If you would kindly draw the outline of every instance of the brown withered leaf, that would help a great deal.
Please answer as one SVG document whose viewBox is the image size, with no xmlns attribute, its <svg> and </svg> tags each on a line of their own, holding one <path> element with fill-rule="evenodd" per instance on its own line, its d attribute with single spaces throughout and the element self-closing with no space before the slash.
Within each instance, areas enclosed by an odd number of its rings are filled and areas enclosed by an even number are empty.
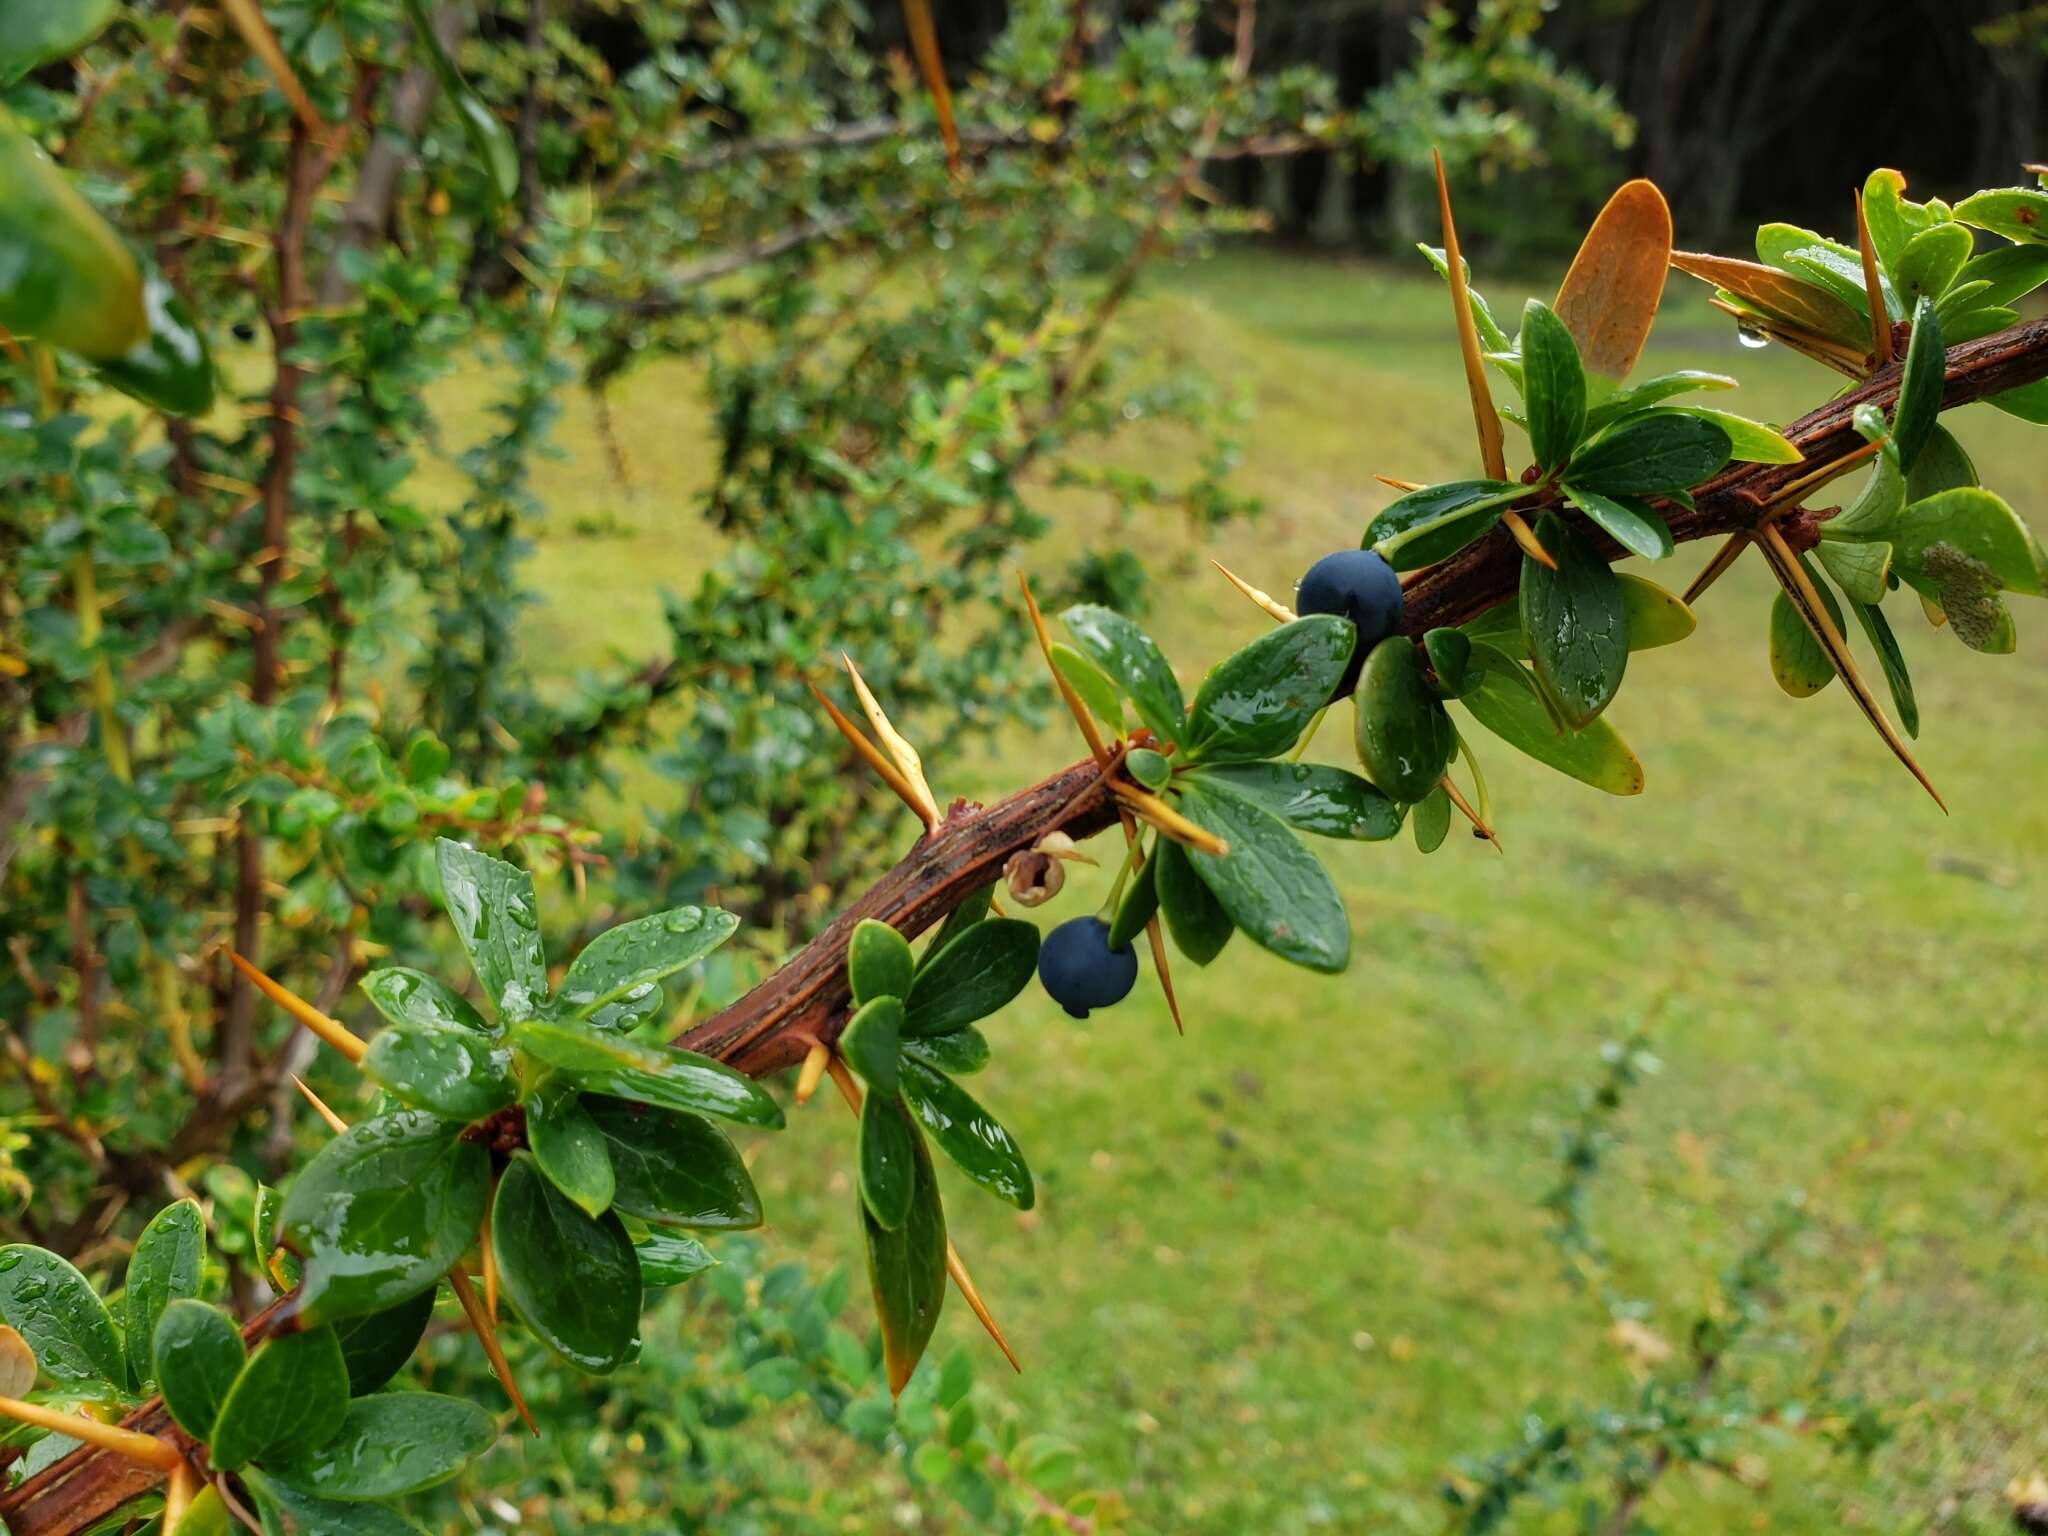
<svg viewBox="0 0 2048 1536">
<path fill-rule="evenodd" d="M 1672 219 L 1663 193 L 1647 178 L 1629 181 L 1615 192 L 1591 226 L 1558 291 L 1553 308 L 1571 333 L 1587 369 L 1618 382 L 1631 371 L 1648 337 L 1659 306 L 1672 254 Z"/>
<path fill-rule="evenodd" d="M 1759 263 L 1701 253 L 1672 252 L 1671 265 L 1695 277 L 1722 288 L 1771 315 L 1778 316 L 1815 335 L 1861 353 L 1869 344 L 1865 320 L 1834 295 L 1771 267 Z"/>
</svg>

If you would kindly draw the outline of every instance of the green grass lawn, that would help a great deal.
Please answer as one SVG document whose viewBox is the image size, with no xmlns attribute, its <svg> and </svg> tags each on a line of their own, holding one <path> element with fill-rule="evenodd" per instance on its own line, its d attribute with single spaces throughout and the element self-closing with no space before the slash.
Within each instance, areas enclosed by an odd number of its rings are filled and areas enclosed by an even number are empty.
<svg viewBox="0 0 2048 1536">
<path fill-rule="evenodd" d="M 1409 843 L 1331 851 L 1356 929 L 1351 971 L 1329 980 L 1285 967 L 1239 939 L 1210 970 L 1178 973 L 1189 1033 L 1177 1039 L 1155 990 L 1076 1026 L 1034 990 L 994 1023 L 995 1063 L 975 1089 L 1019 1136 L 1040 1175 L 1040 1208 L 1023 1217 L 953 1181 L 953 1232 L 1027 1363 L 1000 1391 L 1126 1491 L 1142 1531 L 1234 1533 L 1441 1529 L 1440 1485 L 1457 1457 L 1508 1446 L 1524 1410 L 1628 1402 L 1636 1386 L 1596 1298 L 1565 1284 L 1536 1202 L 1552 1181 L 1558 1124 L 1604 1040 L 1644 1020 L 1666 1071 L 1638 1091 L 1593 1210 L 1627 1292 L 1654 1303 L 1646 1321 L 1682 1350 L 1687 1322 L 1785 1190 L 1808 1189 L 1816 1222 L 1787 1256 L 1783 1311 L 1757 1335 L 1749 1356 L 1792 1391 L 1813 1372 L 1823 1306 L 1847 1309 L 1836 1378 L 1898 1408 L 1898 1437 L 1866 1471 L 1790 1431 L 1764 1449 L 1760 1488 L 1688 1473 L 1665 1480 L 1647 1510 L 1661 1531 L 1999 1530 L 2006 1480 L 2048 1464 L 2048 1103 L 2042 982 L 2048 831 L 2048 625 L 2026 604 L 2017 657 L 1979 658 L 1898 608 L 1926 722 L 1919 754 L 1954 813 L 1943 817 L 1881 747 L 1839 687 L 1796 703 L 1773 685 L 1763 648 L 1768 578 L 1751 560 L 1704 599 L 1693 641 L 1636 657 L 1615 717 L 1649 769 L 1644 797 L 1607 799 L 1481 740 L 1506 856 L 1458 836 L 1426 863 Z M 1126 323 L 1168 360 L 1243 383 L 1257 399 L 1241 480 L 1268 508 L 1206 549 L 1155 555 L 1155 629 L 1188 677 L 1266 624 L 1197 558 L 1211 553 L 1278 593 L 1320 552 L 1350 543 L 1389 496 L 1373 472 L 1430 480 L 1476 468 L 1444 290 L 1426 273 L 1235 252 L 1164 277 Z M 690 508 L 706 464 L 705 412 L 687 377 L 650 369 L 613 403 L 638 490 L 628 498 L 606 472 L 586 415 L 571 414 L 568 461 L 546 467 L 532 651 L 570 669 L 659 645 L 658 587 L 686 585 L 704 554 Z M 857 1264 L 849 1121 L 825 1095 L 755 1158 L 779 1242 Z M 1676 287 L 1646 368 L 1715 367 L 1746 380 L 1714 403 L 1780 422 L 1827 397 L 1833 377 L 1789 354 L 1739 350 L 1732 326 Z M 1977 406 L 1951 418 L 1990 483 L 2048 529 L 2040 433 Z M 934 766 L 940 792 L 996 792 L 1078 755 L 1071 730 L 1006 744 L 1003 761 Z M 1047 493 L 1065 557 L 1090 540 L 1171 550 L 1181 526 L 1118 528 L 1088 496 Z M 1168 465 L 1187 448 L 1167 429 L 1141 428 L 1118 448 L 1137 464 Z M 938 1342 L 977 1347 L 991 1381 L 1000 1360 L 956 1307 Z M 1055 922 L 1100 900 L 1106 871 L 1038 915 Z M 1515 1530 L 1578 1530 L 1577 1509 L 1531 1509 Z M 1681 588 L 1707 551 L 1689 547 L 1658 577 Z M 1480 282 L 1506 317 L 1526 290 Z"/>
</svg>

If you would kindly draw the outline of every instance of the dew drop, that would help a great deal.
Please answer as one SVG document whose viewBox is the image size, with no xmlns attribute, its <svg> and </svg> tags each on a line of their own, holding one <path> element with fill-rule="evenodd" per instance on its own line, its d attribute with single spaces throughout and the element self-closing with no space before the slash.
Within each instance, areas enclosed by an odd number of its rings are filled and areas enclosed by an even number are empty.
<svg viewBox="0 0 2048 1536">
<path fill-rule="evenodd" d="M 1737 331 L 1738 341 L 1743 347 L 1754 350 L 1759 350 L 1769 346 L 1769 338 L 1759 327 L 1746 323 L 1740 323 Z"/>
</svg>

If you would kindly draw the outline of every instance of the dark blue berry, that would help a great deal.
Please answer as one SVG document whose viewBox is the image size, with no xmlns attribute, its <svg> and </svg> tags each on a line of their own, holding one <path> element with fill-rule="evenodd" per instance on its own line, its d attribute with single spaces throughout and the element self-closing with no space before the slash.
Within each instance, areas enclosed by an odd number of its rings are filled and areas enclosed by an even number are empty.
<svg viewBox="0 0 2048 1536">
<path fill-rule="evenodd" d="M 1334 697 L 1343 697 L 1354 692 L 1365 657 L 1382 640 L 1396 631 L 1402 614 L 1403 598 L 1398 576 L 1386 559 L 1368 549 L 1343 549 L 1325 556 L 1309 568 L 1297 585 L 1296 608 L 1300 614 L 1331 614 L 1349 619 L 1357 629 L 1356 647 Z"/>
<path fill-rule="evenodd" d="M 1075 1018 L 1086 1018 L 1091 1009 L 1112 1006 L 1127 996 L 1135 984 L 1139 964 L 1132 946 L 1113 949 L 1108 944 L 1109 926 L 1098 917 L 1073 918 L 1052 930 L 1043 941 L 1038 963 L 1038 975 L 1047 993 Z"/>
</svg>

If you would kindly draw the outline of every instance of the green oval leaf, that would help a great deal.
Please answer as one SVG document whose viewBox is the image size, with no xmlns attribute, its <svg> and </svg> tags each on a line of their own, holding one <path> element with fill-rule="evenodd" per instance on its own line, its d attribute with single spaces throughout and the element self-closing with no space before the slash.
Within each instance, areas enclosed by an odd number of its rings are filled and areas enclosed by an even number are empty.
<svg viewBox="0 0 2048 1536">
<path fill-rule="evenodd" d="M 1186 710 L 1179 682 L 1155 642 L 1132 621 L 1115 611 L 1095 605 L 1078 605 L 1068 609 L 1061 617 L 1077 648 L 1105 672 L 1134 706 L 1141 721 L 1164 743 L 1178 744 L 1186 724 Z"/>
<path fill-rule="evenodd" d="M 643 1290 L 671 1287 L 683 1283 L 715 1266 L 717 1261 L 703 1244 L 679 1233 L 655 1230 L 635 1240 L 635 1251 L 640 1266 Z"/>
<path fill-rule="evenodd" d="M 591 941 L 573 961 L 557 992 L 551 1016 L 581 1022 L 611 1004 L 639 1004 L 654 993 L 661 981 L 696 964 L 723 944 L 738 927 L 738 917 L 719 909 L 684 906 L 614 926 Z"/>
<path fill-rule="evenodd" d="M 865 918 L 856 925 L 848 943 L 848 975 L 854 1001 L 859 1006 L 879 997 L 908 998 L 917 967 L 908 940 L 889 924 Z"/>
<path fill-rule="evenodd" d="M 535 1335 L 571 1365 L 589 1374 L 608 1374 L 637 1354 L 642 1288 L 638 1256 L 615 1211 L 594 1218 L 553 1188 L 528 1156 L 516 1155 L 501 1177 L 493 1208 L 491 1238 L 503 1292 Z"/>
<path fill-rule="evenodd" d="M 1825 649 L 1813 635 L 1797 608 L 1782 590 L 1775 595 L 1769 621 L 1769 651 L 1772 673 L 1780 688 L 1791 697 L 1802 698 L 1816 694 L 1834 681 L 1836 674 Z M 1839 628 L 1842 616 L 1826 588 L 1820 589 Z"/>
<path fill-rule="evenodd" d="M 898 1232 L 908 1220 L 915 1192 L 917 1152 L 913 1128 L 896 1094 L 869 1093 L 861 1108 L 858 1142 L 858 1183 L 867 1219 L 887 1232 Z"/>
<path fill-rule="evenodd" d="M 967 928 L 921 965 L 907 1000 L 902 1032 L 906 1038 L 923 1038 L 947 1033 L 993 1014 L 1021 993 L 1035 974 L 1040 935 L 1033 924 L 1017 919 L 988 919 Z"/>
<path fill-rule="evenodd" d="M 420 1391 L 401 1391 L 358 1398 L 348 1404 L 339 1432 L 320 1448 L 285 1459 L 272 1458 L 268 1470 L 274 1479 L 320 1498 L 349 1502 L 394 1499 L 447 1482 L 490 1446 L 496 1437 L 496 1423 L 486 1410 L 463 1399 Z"/>
<path fill-rule="evenodd" d="M 1455 735 L 1440 699 L 1428 685 L 1417 649 L 1406 638 L 1392 635 L 1374 647 L 1362 671 L 1354 705 L 1354 740 L 1360 761 L 1379 789 L 1396 802 L 1407 804 L 1423 799 L 1437 784 L 1455 751 Z"/>
<path fill-rule="evenodd" d="M 1480 725 L 1528 756 L 1607 793 L 1626 796 L 1641 793 L 1644 781 L 1643 767 L 1608 721 L 1598 719 L 1580 731 L 1560 731 L 1546 708 L 1531 673 L 1507 655 L 1488 646 L 1475 646 L 1475 657 L 1484 664 L 1480 684 L 1458 701 Z"/>
<path fill-rule="evenodd" d="M 1957 285 L 1981 281 L 1987 286 L 1978 293 L 1977 303 L 1993 307 L 2011 305 L 2048 281 L 2048 245 L 2036 244 L 2004 247 L 1974 256 L 1958 274 Z"/>
<path fill-rule="evenodd" d="M 490 1001 L 500 1024 L 534 1016 L 547 999 L 547 982 L 533 882 L 528 871 L 444 837 L 435 843 L 443 903 L 480 985 Z"/>
<path fill-rule="evenodd" d="M 1116 685 L 1105 672 L 1084 654 L 1063 642 L 1052 642 L 1049 648 L 1053 665 L 1086 707 L 1115 736 L 1122 736 L 1124 729 L 1124 717 L 1121 699 Z"/>
<path fill-rule="evenodd" d="M 391 1025 L 373 1037 L 361 1063 L 364 1072 L 401 1102 L 449 1119 L 467 1122 L 481 1119 L 514 1102 L 518 1093 L 512 1077 L 512 1050 L 491 1037 L 471 1030 Z"/>
<path fill-rule="evenodd" d="M 1304 617 L 1268 632 L 1219 663 L 1208 675 L 1191 708 L 1185 741 L 1187 761 L 1257 761 L 1287 751 L 1336 690 L 1348 665 L 1357 634 L 1350 620 L 1327 614 Z"/>
<path fill-rule="evenodd" d="M 437 1288 L 430 1287 L 391 1308 L 340 1320 L 331 1325 L 340 1344 L 349 1378 L 351 1397 L 360 1397 L 384 1387 L 406 1364 L 424 1336 L 433 1314 Z"/>
<path fill-rule="evenodd" d="M 196 1201 L 186 1197 L 165 1207 L 150 1221 L 136 1242 L 124 1282 L 125 1327 L 124 1334 L 131 1379 L 138 1388 L 155 1379 L 151 1351 L 159 1319 L 171 1301 L 199 1296 L 206 1255 L 205 1220 Z"/>
<path fill-rule="evenodd" d="M 1350 931 L 1344 906 L 1328 873 L 1279 819 L 1220 784 L 1191 779 L 1181 788 L 1180 807 L 1192 822 L 1228 843 L 1229 853 L 1220 856 L 1193 849 L 1186 850 L 1195 870 L 1233 922 L 1255 942 L 1284 959 L 1324 973 L 1341 971 L 1349 959 Z"/>
<path fill-rule="evenodd" d="M 208 345 L 181 297 L 152 262 L 141 261 L 146 332 L 140 340 L 123 355 L 96 363 L 96 372 L 106 382 L 127 395 L 172 416 L 197 417 L 211 410 L 215 391 L 215 373 Z"/>
<path fill-rule="evenodd" d="M 391 1024 L 435 1028 L 468 1029 L 484 1035 L 493 1031 L 469 1002 L 434 976 L 410 968 L 392 967 L 368 973 L 359 985 L 379 1013 Z"/>
<path fill-rule="evenodd" d="M 1958 202 L 1953 211 L 1957 221 L 1999 234 L 2023 247 L 2048 241 L 2048 192 L 2035 188 L 1998 188 L 1979 192 Z"/>
<path fill-rule="evenodd" d="M 1615 390 L 1588 408 L 1585 432 L 1595 432 L 1624 416 L 1687 393 L 1735 389 L 1739 381 L 1726 375 L 1697 370 L 1679 370 Z"/>
<path fill-rule="evenodd" d="M 1304 763 L 1262 763 L 1207 766 L 1195 777 L 1204 782 L 1221 785 L 1262 808 L 1295 829 L 1327 837 L 1381 842 L 1398 834 L 1403 818 L 1402 807 L 1364 777 L 1335 766 Z"/>
<path fill-rule="evenodd" d="M 1628 618 L 1630 651 L 1640 651 L 1678 642 L 1690 636 L 1697 627 L 1697 617 L 1680 598 L 1653 582 L 1628 573 L 1615 572 Z M 1461 627 L 1475 646 L 1483 645 L 1514 659 L 1527 660 L 1527 645 L 1521 631 L 1519 604 L 1502 603 Z"/>
<path fill-rule="evenodd" d="M 904 1006 L 895 995 L 876 996 L 858 1008 L 840 1036 L 836 1046 L 853 1070 L 877 1092 L 891 1096 L 897 1091 Z"/>
<path fill-rule="evenodd" d="M 309 1324 L 389 1308 L 435 1284 L 469 1245 L 481 1225 L 488 1195 L 489 1158 L 481 1145 L 461 1140 L 462 1125 L 409 1109 L 360 1122 L 328 1143 L 298 1176 L 286 1196 L 282 1213 L 283 1229 L 307 1258 L 296 1312 Z"/>
<path fill-rule="evenodd" d="M 61 1256 L 23 1243 L 0 1246 L 0 1320 L 17 1330 L 35 1354 L 41 1373 L 60 1385 L 104 1382 L 119 1388 L 127 1383 L 126 1356 L 109 1310 L 84 1276 Z"/>
<path fill-rule="evenodd" d="M 1508 506 L 1528 492 L 1527 487 L 1502 481 L 1484 479 L 1452 482 L 1426 487 L 1403 495 L 1381 511 L 1368 526 L 1361 545 L 1379 552 L 1397 570 L 1415 569 L 1446 558 L 1488 531 Z"/>
<path fill-rule="evenodd" d="M 1154 859 L 1162 916 L 1178 950 L 1196 965 L 1208 965 L 1224 947 L 1236 926 L 1192 865 L 1183 846 L 1169 839 L 1163 839 Z M 928 1065 L 951 1071 L 944 1063 L 927 1061 Z"/>
<path fill-rule="evenodd" d="M 1156 792 L 1166 788 L 1172 777 L 1172 764 L 1167 757 L 1148 748 L 1133 748 L 1127 752 L 1124 761 L 1125 770 L 1140 785 Z"/>
<path fill-rule="evenodd" d="M 1731 413 L 1694 406 L 1678 406 L 1669 408 L 1718 427 L 1729 439 L 1731 461 L 1771 464 L 1792 464 L 1801 462 L 1804 456 L 1801 450 L 1785 436 L 1768 425 Z"/>
<path fill-rule="evenodd" d="M 912 1133 L 912 1193 L 907 1218 L 899 1229 L 881 1227 L 861 1198 L 859 1208 L 867 1252 L 869 1275 L 882 1333 L 886 1370 L 892 1394 L 901 1392 L 923 1354 L 941 1313 L 946 1287 L 946 1225 L 935 1170 L 921 1138 Z"/>
<path fill-rule="evenodd" d="M 615 1176 L 614 1208 L 644 1221 L 703 1229 L 737 1230 L 759 1226 L 763 1218 L 760 1198 L 743 1159 L 718 1129 L 697 1115 L 593 1096 L 584 1104 L 603 1137 Z"/>
<path fill-rule="evenodd" d="M 185 1297 L 167 1303 L 152 1335 L 152 1373 L 171 1418 L 188 1434 L 203 1443 L 211 1438 L 223 1402 L 247 1363 L 248 1351 L 235 1322 L 213 1305 Z"/>
<path fill-rule="evenodd" d="M 984 1069 L 990 1060 L 991 1051 L 987 1038 L 977 1029 L 969 1024 L 945 1035 L 902 1041 L 902 1050 L 905 1055 L 933 1069 L 956 1075 L 970 1075 Z"/>
<path fill-rule="evenodd" d="M 1863 603 L 1880 603 L 1888 589 L 1887 579 L 1892 557 L 1892 546 L 1884 542 L 1864 542 L 1823 538 L 1812 551 L 1822 568 L 1852 601 Z"/>
<path fill-rule="evenodd" d="M 969 1095 L 946 1076 L 914 1060 L 905 1065 L 904 1098 L 930 1137 L 970 1179 L 1022 1211 L 1031 1209 L 1035 1201 L 1034 1182 L 1026 1160 L 1011 1134 Z"/>
<path fill-rule="evenodd" d="M 1686 410 L 1658 408 L 1624 420 L 1587 444 L 1574 456 L 1567 475 L 1572 485 L 1614 496 L 1655 495 L 1683 490 L 1705 481 L 1726 465 L 1732 453 L 1728 435 L 1718 425 Z"/>
<path fill-rule="evenodd" d="M 518 194 L 520 179 L 519 153 L 509 130 L 470 86 L 440 41 L 424 0 L 405 0 L 416 37 L 456 111 L 484 173 L 486 184 L 501 202 L 510 202 Z"/>
<path fill-rule="evenodd" d="M 1932 302 L 1923 296 L 1914 309 L 1912 332 L 1902 370 L 1900 389 L 1892 417 L 1893 439 L 1901 469 L 1910 472 L 1934 430 L 1941 406 L 1945 377 L 1945 352 L 1941 331 Z"/>
<path fill-rule="evenodd" d="M 264 1523 L 265 1536 L 426 1536 L 425 1528 L 396 1511 L 380 1504 L 327 1501 L 304 1492 L 251 1467 L 243 1473 Z"/>
<path fill-rule="evenodd" d="M 1922 230 L 1908 240 L 1900 259 L 1898 275 L 1902 301 L 1915 306 L 1922 297 L 1938 301 L 1954 281 L 1973 252 L 1974 240 L 1967 227 L 1956 223 L 1942 223 Z"/>
<path fill-rule="evenodd" d="M 215 1469 L 233 1472 L 253 1461 L 287 1460 L 325 1445 L 339 1431 L 349 1404 L 348 1373 L 334 1330 L 317 1326 L 306 1331 L 275 1335 L 256 1348 L 223 1400 L 209 1442 L 209 1458 Z"/>
<path fill-rule="evenodd" d="M 1148 860 L 1145 865 L 1129 878 L 1111 921 L 1107 941 L 1110 948 L 1119 950 L 1128 947 L 1147 928 L 1158 908 L 1154 861 Z"/>
<path fill-rule="evenodd" d="M 0 83 L 11 83 L 48 62 L 69 57 L 95 38 L 110 23 L 120 8 L 116 0 L 0 0 Z"/>
<path fill-rule="evenodd" d="M 1631 553 L 1649 559 L 1661 559 L 1671 554 L 1675 547 L 1671 534 L 1661 515 L 1648 502 L 1636 497 L 1612 496 L 1566 484 L 1562 490 L 1569 501 Z"/>
<path fill-rule="evenodd" d="M 1586 427 L 1587 381 L 1577 346 L 1568 328 L 1549 306 L 1532 297 L 1526 302 L 1520 334 L 1527 427 L 1537 464 L 1544 470 L 1554 469 L 1569 458 Z"/>
<path fill-rule="evenodd" d="M 1436 852 L 1447 837 L 1451 820 L 1452 805 L 1447 791 L 1441 784 L 1414 807 L 1411 820 L 1413 833 L 1418 850 L 1425 855 Z"/>
<path fill-rule="evenodd" d="M 785 1122 L 780 1107 L 765 1089 L 722 1063 L 693 1052 L 641 1042 L 570 1025 L 533 1021 L 514 1026 L 513 1043 L 590 1091 L 673 1109 L 716 1115 L 739 1123 L 778 1129 Z"/>
<path fill-rule="evenodd" d="M 2040 597 L 2048 587 L 2048 558 L 2026 525 L 2003 499 L 1983 489 L 1963 487 L 1918 500 L 1905 507 L 1890 529 L 1895 565 L 1903 578 L 1939 601 L 1941 575 L 1928 567 L 1930 560 L 1953 567 L 1962 560 L 1982 568 L 1997 588 Z"/>
<path fill-rule="evenodd" d="M 616 1190 L 615 1171 L 602 1129 L 574 1086 L 554 1078 L 525 1102 L 528 1145 L 542 1173 L 561 1192 L 594 1218 L 611 1206 Z"/>
<path fill-rule="evenodd" d="M 101 361 L 120 358 L 144 341 L 148 333 L 140 266 L 119 234 L 84 200 L 71 181 L 5 113 L 0 111 L 0 275 L 0 323 L 22 340 L 33 339 Z"/>
<path fill-rule="evenodd" d="M 1535 535 L 1557 563 L 1554 570 L 1524 556 L 1519 605 L 1522 628 L 1538 678 L 1570 726 L 1583 729 L 1609 705 L 1622 683 L 1629 651 L 1627 610 L 1613 572 L 1582 537 L 1549 512 L 1539 520 Z"/>
</svg>

